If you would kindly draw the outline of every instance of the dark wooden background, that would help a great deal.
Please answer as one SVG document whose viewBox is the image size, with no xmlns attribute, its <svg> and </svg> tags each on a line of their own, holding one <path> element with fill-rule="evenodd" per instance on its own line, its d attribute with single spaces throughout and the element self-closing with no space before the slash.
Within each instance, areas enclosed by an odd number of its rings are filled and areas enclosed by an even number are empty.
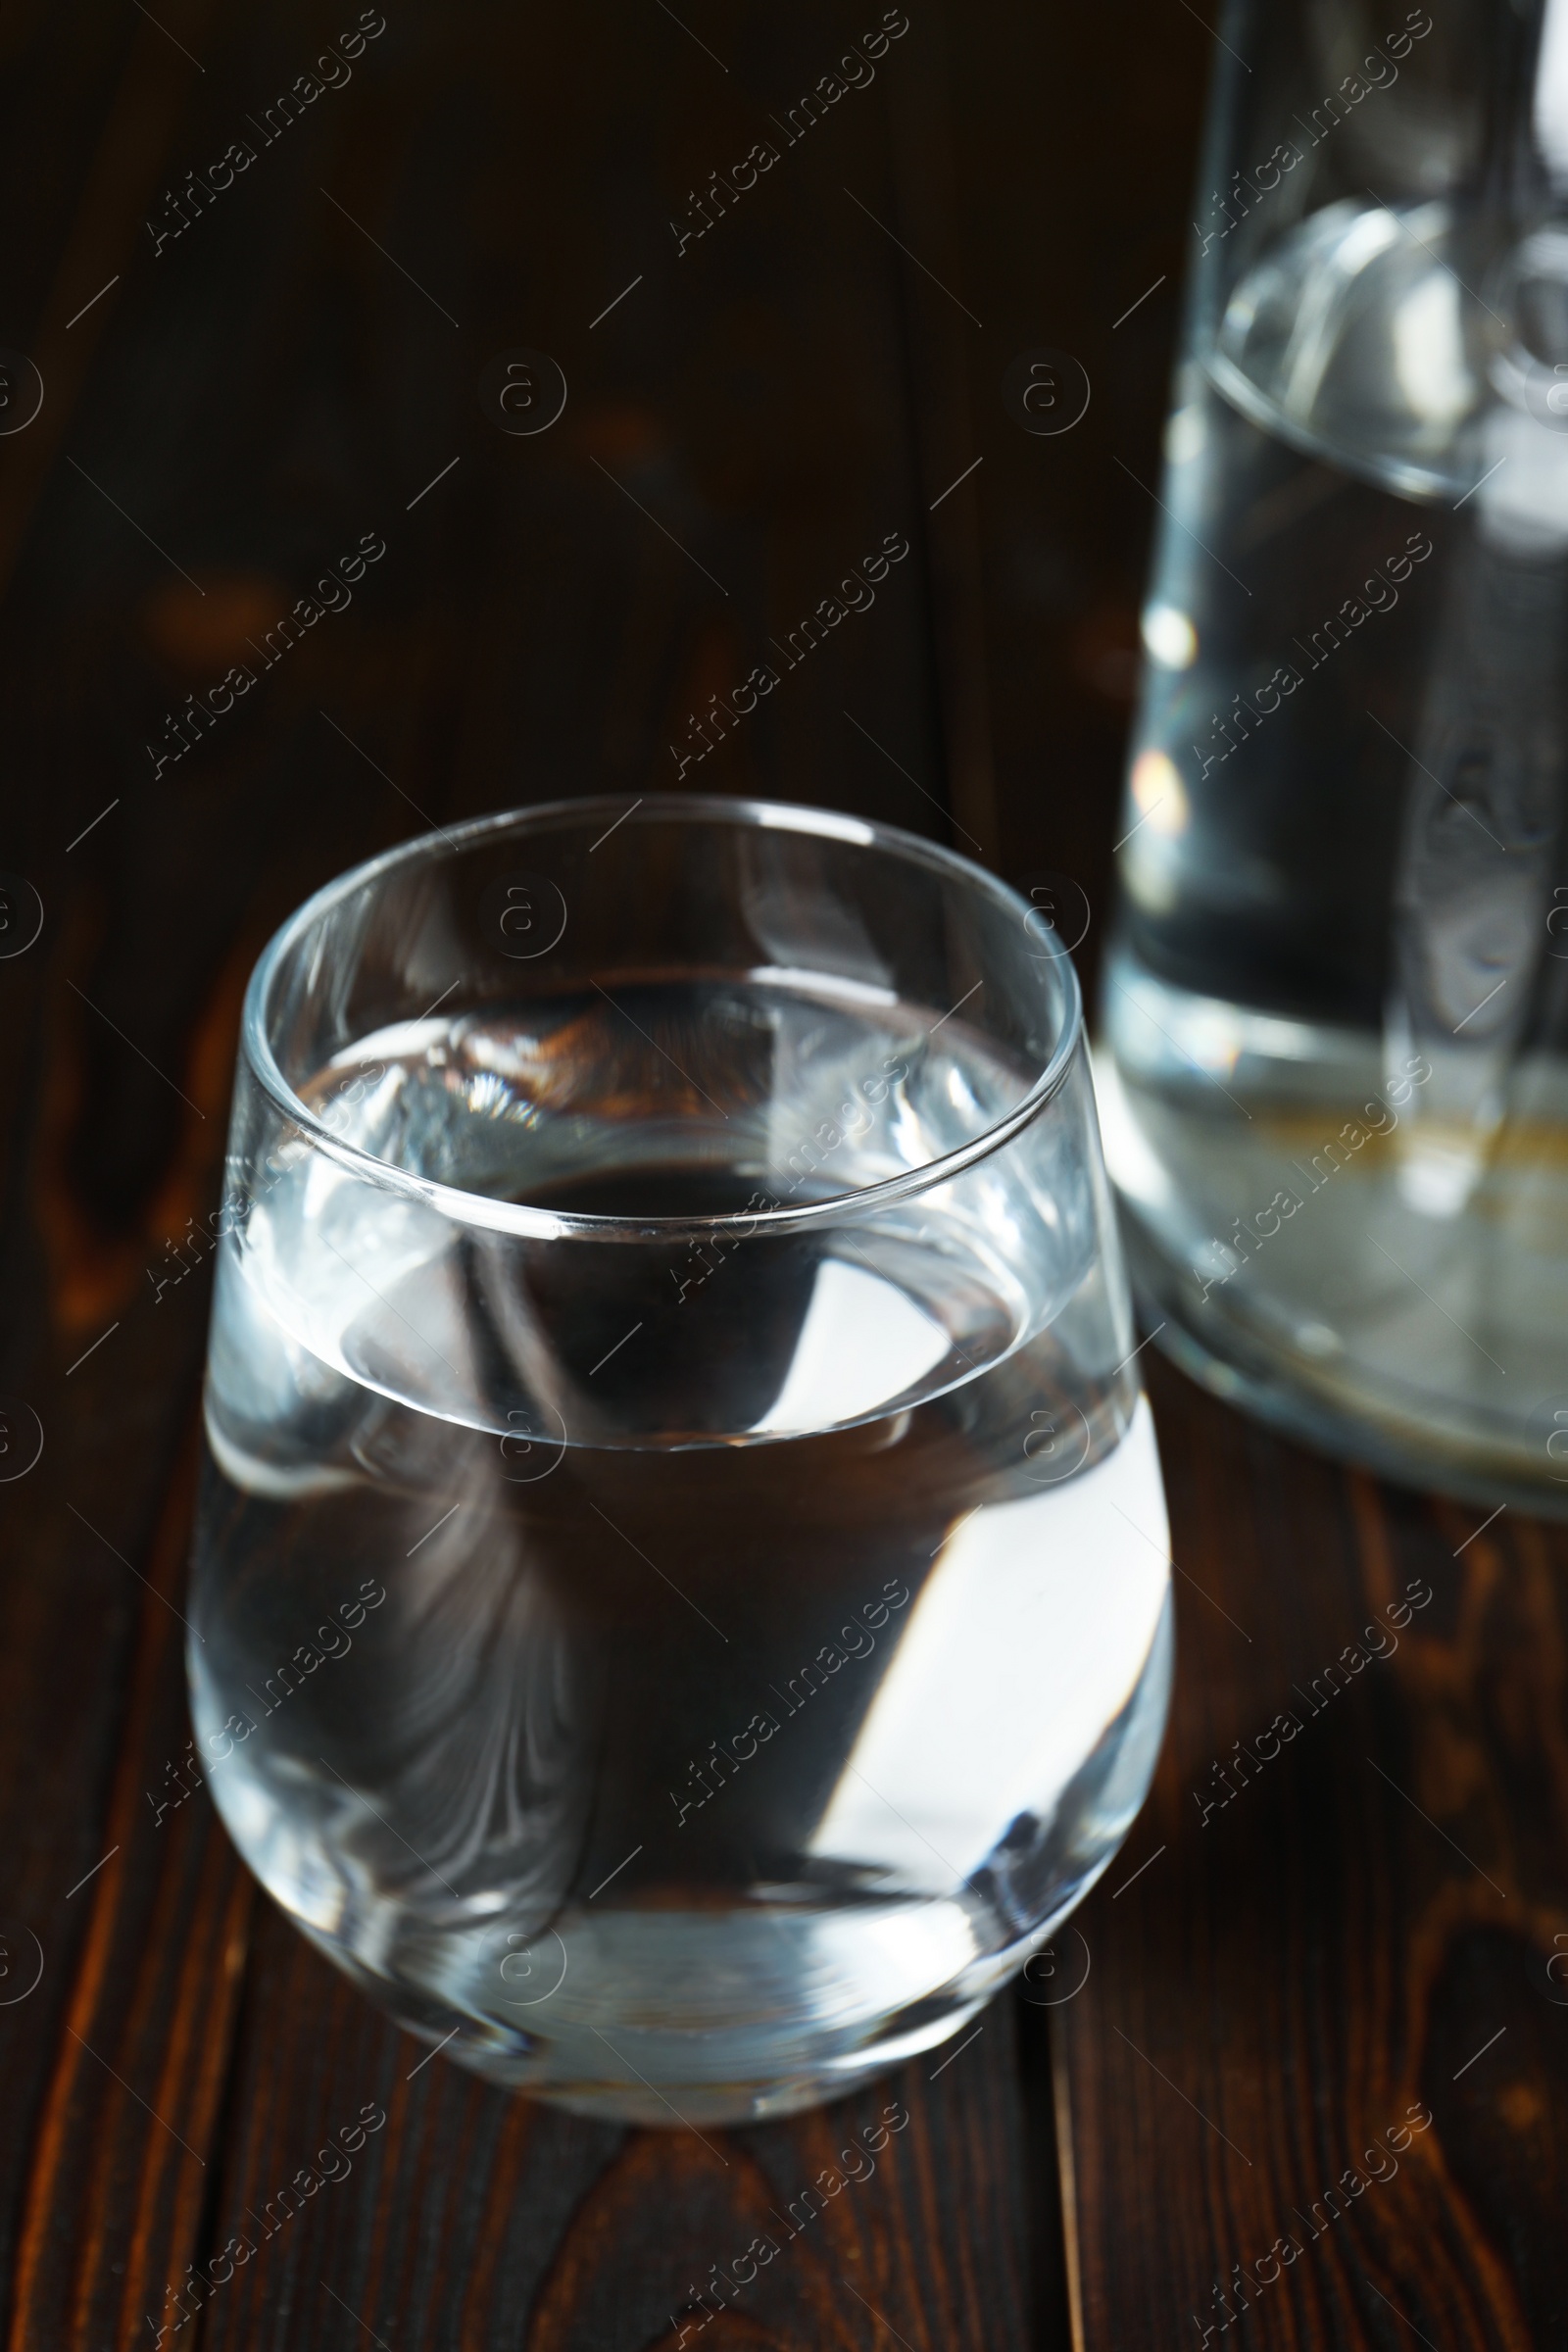
<svg viewBox="0 0 1568 2352">
<path fill-rule="evenodd" d="M 894 2094 L 912 2116 L 876 2170 L 699 2338 L 707 2349 L 1201 2346 L 1516 2347 L 1568 2343 L 1564 2166 L 1568 1949 L 1568 1534 L 1392 1491 L 1282 1445 L 1151 1362 L 1179 1568 L 1179 1696 L 1156 1788 L 1123 1856 L 1058 1949 L 950 2065 L 938 2053 L 842 2109 L 710 2139 L 589 2126 L 486 2089 L 396 2034 L 256 1893 L 200 1792 L 155 1819 L 187 1738 L 178 1638 L 208 1266 L 177 1246 L 217 1199 L 239 995 L 258 948 L 306 891 L 424 823 L 564 792 L 668 789 L 686 723 L 893 530 L 912 556 L 686 783 L 840 805 L 955 840 L 1015 878 L 1052 868 L 1088 892 L 1098 948 L 1209 33 L 1183 0 L 1113 12 L 918 0 L 878 68 L 683 254 L 669 228 L 882 11 L 649 0 L 550 11 L 395 0 L 352 75 L 266 148 L 247 126 L 356 16 L 317 4 L 12 0 L 0 17 L 0 343 L 42 371 L 42 412 L 0 443 L 0 865 L 38 894 L 41 935 L 0 966 L 4 1477 L 44 1434 L 41 1459 L 0 1486 L 0 2315 L 15 2352 L 151 2345 L 167 2294 L 369 2100 L 388 2123 L 172 2344 L 614 2352 L 677 2344 L 681 2307 Z M 166 722 L 368 531 L 386 556 L 193 750 L 154 773 Z M 1413 1580 L 1434 1595 L 1403 1636 L 1224 1809 L 1202 1815 L 1214 1773 Z M 562 419 L 536 438 L 503 435 L 479 405 L 480 371 L 516 346 L 549 352 L 569 385 Z M 1041 345 L 1078 358 L 1093 399 L 1072 432 L 1033 438 L 1003 405 L 1007 364 Z M 1433 2124 L 1316 2238 L 1313 2202 L 1417 2101 Z M 146 219 L 239 137 L 260 149 L 249 170 L 156 254 Z M 1293 2233 L 1302 2249 L 1274 2284 L 1215 2297 Z"/>
</svg>

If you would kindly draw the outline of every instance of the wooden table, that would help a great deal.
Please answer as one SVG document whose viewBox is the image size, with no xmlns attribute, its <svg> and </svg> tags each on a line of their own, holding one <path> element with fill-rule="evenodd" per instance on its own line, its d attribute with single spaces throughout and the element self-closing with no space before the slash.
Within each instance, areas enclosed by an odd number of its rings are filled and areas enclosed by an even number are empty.
<svg viewBox="0 0 1568 2352">
<path fill-rule="evenodd" d="M 385 2123 L 168 2341 L 213 2347 L 848 2347 L 1201 2346 L 1241 2328 L 1253 2346 L 1561 2346 L 1568 2325 L 1563 2146 L 1568 2038 L 1568 1632 L 1562 1533 L 1392 1491 L 1282 1445 L 1149 1360 L 1172 1507 L 1180 1634 L 1178 1698 L 1156 1787 L 1122 1857 L 1056 1948 L 970 2037 L 833 2111 L 709 2138 L 591 2126 L 487 2089 L 400 2035 L 326 1967 L 253 1887 L 198 1787 L 187 1796 L 180 1618 L 209 1264 L 189 1238 L 218 1194 L 239 994 L 262 941 L 319 880 L 430 821 L 564 791 L 668 789 L 699 714 L 891 531 L 913 557 L 683 782 L 841 805 L 951 838 L 1015 877 L 1054 868 L 1102 910 L 1207 34 L 1160 0 L 1124 19 L 921 1 L 811 123 L 794 113 L 880 9 L 503 11 L 470 1 L 328 19 L 296 5 L 18 1 L 3 20 L 4 342 L 42 371 L 42 410 L 0 443 L 2 865 L 38 894 L 41 933 L 0 965 L 7 1466 L 42 1456 L 1 1485 L 0 2271 L 8 2342 L 37 2352 L 151 2344 L 188 2265 L 206 2267 L 366 2107 Z M 858 2183 L 698 2335 L 693 2297 L 893 2097 L 911 2118 Z M 1007 365 L 1046 346 L 1081 362 L 1094 397 L 1070 433 L 1025 434 L 1001 395 Z M 503 432 L 479 377 L 519 348 L 555 359 L 568 399 L 546 431 Z M 267 630 L 367 533 L 386 554 L 270 668 Z M 1330 1684 L 1324 1672 L 1405 1595 L 1397 1648 Z"/>
</svg>

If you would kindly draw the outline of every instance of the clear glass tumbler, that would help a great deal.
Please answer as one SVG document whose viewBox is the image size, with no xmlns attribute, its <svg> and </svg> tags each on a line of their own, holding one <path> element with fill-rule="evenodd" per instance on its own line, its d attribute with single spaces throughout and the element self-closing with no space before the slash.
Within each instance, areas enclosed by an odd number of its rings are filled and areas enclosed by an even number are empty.
<svg viewBox="0 0 1568 2352">
<path fill-rule="evenodd" d="M 252 1869 L 303 1932 L 404 2025 L 483 2075 L 580 2110 L 666 2125 L 777 2113 L 832 2095 L 954 2032 L 1038 1946 L 1107 1864 L 1144 1797 L 1163 1728 L 1171 1659 L 1165 1509 L 1101 1152 L 1072 967 L 1009 890 L 917 839 L 819 810 L 670 797 L 544 806 L 421 838 L 336 881 L 296 913 L 262 956 L 247 994 L 211 1341 L 190 1662 L 199 1747 L 217 1805 Z"/>
</svg>

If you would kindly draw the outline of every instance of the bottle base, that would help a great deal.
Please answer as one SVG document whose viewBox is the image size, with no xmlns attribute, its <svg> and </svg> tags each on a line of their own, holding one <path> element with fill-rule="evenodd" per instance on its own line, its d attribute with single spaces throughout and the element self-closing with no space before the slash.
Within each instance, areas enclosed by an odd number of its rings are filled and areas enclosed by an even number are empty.
<svg viewBox="0 0 1568 2352">
<path fill-rule="evenodd" d="M 1389 1480 L 1482 1506 L 1514 1505 L 1539 1516 L 1568 1521 L 1568 1460 L 1560 1486 L 1542 1474 L 1543 1447 L 1472 1436 L 1435 1415 L 1433 1398 L 1384 1386 L 1377 1396 L 1358 1387 L 1339 1395 L 1322 1367 L 1264 1345 L 1234 1320 L 1194 1305 L 1191 1270 L 1171 1263 L 1123 1200 L 1126 1253 L 1140 1319 L 1156 1336 L 1154 1346 L 1207 1392 L 1301 1444 Z"/>
<path fill-rule="evenodd" d="M 1108 1169 L 1118 1194 L 1129 1270 L 1147 1326 L 1173 1359 L 1212 1393 L 1320 1449 L 1395 1480 L 1475 1502 L 1568 1518 L 1568 1062 L 1553 1053 L 1521 1057 L 1512 1074 L 1509 1115 L 1499 1132 L 1480 1131 L 1452 1100 L 1453 1073 L 1421 1054 L 1399 1057 L 1380 1030 L 1306 1019 L 1180 987 L 1123 949 L 1111 956 L 1105 1034 L 1094 1065 Z"/>
</svg>

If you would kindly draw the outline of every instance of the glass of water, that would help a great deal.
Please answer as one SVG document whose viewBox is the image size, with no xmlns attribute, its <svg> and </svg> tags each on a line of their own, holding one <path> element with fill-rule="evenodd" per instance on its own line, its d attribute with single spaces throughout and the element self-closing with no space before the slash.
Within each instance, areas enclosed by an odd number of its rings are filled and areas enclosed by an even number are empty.
<svg viewBox="0 0 1568 2352">
<path fill-rule="evenodd" d="M 1165 1507 L 1101 1152 L 1073 968 L 1020 900 L 972 864 L 913 837 L 813 809 L 666 797 L 553 804 L 425 836 L 334 882 L 286 923 L 254 972 L 246 1004 L 212 1326 L 190 1658 L 198 1745 L 217 1805 L 254 1872 L 304 1933 L 406 2027 L 481 2074 L 578 2110 L 660 2124 L 773 2115 L 827 2097 L 949 2035 L 1038 1948 L 1112 1857 L 1147 1790 L 1164 1723 L 1171 1660 Z"/>
</svg>

